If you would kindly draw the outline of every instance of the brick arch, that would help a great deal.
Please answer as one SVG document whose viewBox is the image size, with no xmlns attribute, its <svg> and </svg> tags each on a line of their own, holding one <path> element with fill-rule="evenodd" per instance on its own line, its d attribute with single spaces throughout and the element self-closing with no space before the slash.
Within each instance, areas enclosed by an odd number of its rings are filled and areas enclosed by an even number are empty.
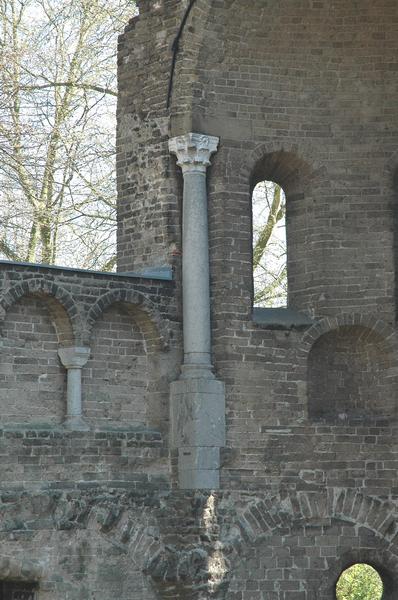
<svg viewBox="0 0 398 600">
<path fill-rule="evenodd" d="M 105 310 L 114 304 L 120 303 L 128 305 L 131 307 L 134 318 L 142 330 L 149 351 L 155 351 L 159 349 L 165 349 L 168 347 L 169 337 L 167 324 L 154 305 L 144 294 L 134 291 L 122 289 L 115 289 L 99 297 L 95 304 L 91 307 L 87 315 L 86 322 L 86 328 L 84 334 L 85 343 L 89 343 L 93 328 L 95 323 Z"/>
<path fill-rule="evenodd" d="M 157 553 L 160 542 L 155 539 L 153 531 L 153 507 L 157 501 L 152 497 L 150 507 L 143 505 L 142 497 L 135 501 L 130 492 L 106 493 L 102 490 L 100 494 L 84 493 L 77 499 L 64 492 L 56 492 L 49 498 L 48 493 L 40 493 L 28 498 L 25 493 L 17 493 L 18 514 L 22 514 L 23 523 L 34 523 L 37 531 L 41 529 L 43 516 L 43 506 L 46 506 L 46 513 L 53 526 L 51 532 L 78 531 L 86 531 L 91 538 L 96 536 L 111 548 L 118 548 L 122 557 L 126 556 L 135 567 L 138 573 L 144 571 L 147 559 Z M 38 583 L 51 581 L 52 560 L 46 560 L 49 553 L 46 549 L 39 550 L 36 557 L 29 556 L 23 549 L 19 555 L 8 553 L 7 543 L 0 543 L 0 580 L 7 581 Z M 14 516 L 15 506 L 14 506 L 8 509 Z"/>
<path fill-rule="evenodd" d="M 398 566 L 398 549 L 394 541 L 398 532 L 398 508 L 392 503 L 363 494 L 358 490 L 335 487 L 322 491 L 281 492 L 271 496 L 264 495 L 246 503 L 239 511 L 232 507 L 228 522 L 223 525 L 216 545 L 227 566 L 222 584 L 213 591 L 218 599 L 227 597 L 230 580 L 238 564 L 251 554 L 252 549 L 280 531 L 285 535 L 301 526 L 307 525 L 325 527 L 325 520 L 344 523 L 358 528 L 362 527 L 384 543 L 383 558 L 386 568 L 392 571 Z M 114 547 L 122 548 L 139 570 L 159 586 L 159 597 L 168 597 L 171 592 L 174 598 L 191 598 L 194 587 L 195 566 L 209 557 L 209 548 L 206 544 L 170 547 L 163 539 L 150 510 L 143 508 L 138 521 L 131 518 L 129 506 L 123 503 L 120 511 L 115 512 L 107 501 L 101 506 L 96 506 L 87 516 L 84 527 L 95 530 Z M 349 558 L 343 554 L 334 569 L 320 585 L 326 590 L 331 587 Z M 365 562 L 370 560 L 370 554 L 360 550 L 352 557 Z M 181 568 L 181 583 L 175 589 L 179 578 L 179 568 Z M 194 560 L 192 573 L 189 567 Z M 213 597 L 209 586 L 209 597 Z"/>
<path fill-rule="evenodd" d="M 234 190 L 236 194 L 233 198 L 242 214 L 242 233 L 244 230 L 248 258 L 252 267 L 253 247 L 253 191 L 256 185 L 263 181 L 271 181 L 281 185 L 286 196 L 286 245 L 288 249 L 284 264 L 287 269 L 288 304 L 298 310 L 306 310 L 312 302 L 312 295 L 309 270 L 304 267 L 313 259 L 307 250 L 316 232 L 314 225 L 315 219 L 316 200 L 320 193 L 318 189 L 326 182 L 326 168 L 315 160 L 315 152 L 312 146 L 304 142 L 302 145 L 272 138 L 250 149 L 242 148 L 233 150 L 233 160 L 223 161 L 237 168 L 236 175 L 230 172 L 229 176 L 234 178 Z M 251 304 L 253 296 L 253 269 L 247 271 L 247 283 L 245 287 L 250 290 Z M 238 155 L 242 162 L 239 168 L 236 162 Z"/>
<path fill-rule="evenodd" d="M 97 532 L 101 538 L 114 547 L 122 548 L 124 553 L 129 554 L 129 558 L 140 570 L 144 572 L 148 561 L 158 554 L 163 547 L 162 541 L 154 533 L 153 515 L 150 508 L 137 505 L 122 494 L 111 497 L 104 497 L 103 501 L 92 506 L 85 514 L 83 521 L 85 529 Z"/>
<path fill-rule="evenodd" d="M 338 519 L 348 523 L 364 527 L 390 544 L 398 534 L 398 509 L 396 505 L 386 500 L 382 500 L 362 493 L 356 489 L 334 487 L 323 491 L 303 491 L 280 493 L 273 496 L 257 499 L 250 503 L 237 515 L 233 526 L 234 530 L 231 541 L 238 535 L 242 548 L 257 542 L 266 534 L 270 534 L 279 528 L 290 527 L 299 522 L 321 522 L 326 518 Z M 398 557 L 398 546 L 393 554 Z"/>
<path fill-rule="evenodd" d="M 73 345 L 79 337 L 80 325 L 80 315 L 76 304 L 71 294 L 61 286 L 50 280 L 33 278 L 21 282 L 10 288 L 4 293 L 0 300 L 0 317 L 3 321 L 7 311 L 17 302 L 22 298 L 28 296 L 40 297 L 46 305 L 54 322 L 60 344 L 64 346 Z"/>
<path fill-rule="evenodd" d="M 310 419 L 344 420 L 351 419 L 360 420 L 396 418 L 396 409 L 395 392 L 398 384 L 396 373 L 398 366 L 397 352 L 398 342 L 394 329 L 375 315 L 369 314 L 348 313 L 334 317 L 330 317 L 320 320 L 304 333 L 297 352 L 297 378 L 305 382 L 306 390 L 306 405 Z M 352 368 L 350 374 L 352 386 L 351 393 L 342 391 L 338 366 L 345 354 L 353 358 Z M 367 378 L 373 376 L 378 383 L 378 396 L 370 398 L 367 393 Z M 334 359 L 328 350 L 328 344 L 337 349 Z M 367 376 L 369 360 L 375 369 Z M 331 362 L 325 361 L 325 356 L 329 356 Z M 338 336 L 332 340 L 326 336 Z M 376 358 L 373 362 L 368 354 Z M 320 377 L 318 369 L 323 369 Z M 358 348 L 363 353 L 358 355 Z"/>
<path fill-rule="evenodd" d="M 368 548 L 355 550 L 348 556 L 344 554 L 337 560 L 332 571 L 327 573 L 320 583 L 321 598 L 330 598 L 330 592 L 342 570 L 348 566 L 350 561 L 372 562 L 385 567 L 385 576 L 390 576 L 397 572 L 398 564 L 398 548 L 395 541 L 398 531 L 398 509 L 393 503 L 363 494 L 356 489 L 330 488 L 324 491 L 314 492 L 305 491 L 280 493 L 269 497 L 257 498 L 245 506 L 236 516 L 230 527 L 224 533 L 222 541 L 223 551 L 230 559 L 230 573 L 234 572 L 234 567 L 244 558 L 248 556 L 254 547 L 281 531 L 285 535 L 298 527 L 307 525 L 325 527 L 325 519 L 350 525 L 357 529 L 361 528 L 370 533 L 383 544 L 382 555 L 377 563 L 376 547 L 373 555 Z M 391 586 L 398 586 L 398 581 L 390 582 L 387 599 L 391 600 L 396 597 Z"/>
<path fill-rule="evenodd" d="M 276 164 L 280 156 L 279 165 L 277 163 L 274 167 L 278 172 L 279 176 L 277 178 L 281 181 L 275 181 L 284 188 L 287 194 L 289 190 L 289 183 L 298 180 L 300 188 L 310 181 L 321 182 L 326 173 L 326 167 L 316 159 L 316 151 L 312 146 L 304 143 L 295 144 L 278 139 L 271 138 L 267 141 L 257 145 L 249 152 L 242 153 L 242 165 L 239 174 L 239 180 L 240 184 L 246 187 L 252 184 L 253 176 L 259 168 L 262 161 L 266 162 L 274 160 Z"/>
<path fill-rule="evenodd" d="M 116 495 L 109 502 L 109 497 L 104 499 L 104 502 L 93 506 L 86 513 L 83 520 L 78 520 L 84 523 L 84 528 L 90 531 L 95 531 L 100 538 L 112 548 L 119 548 L 123 556 L 127 555 L 134 568 L 150 581 L 150 586 L 155 588 L 148 566 L 162 557 L 165 550 L 165 545 L 158 532 L 156 520 L 153 515 L 153 507 L 157 502 L 151 503 L 149 507 L 137 505 L 122 493 L 121 497 Z M 76 527 L 75 521 L 72 527 Z"/>
<path fill-rule="evenodd" d="M 397 337 L 394 328 L 390 325 L 376 316 L 371 314 L 347 313 L 334 317 L 328 317 L 320 320 L 306 331 L 301 339 L 300 350 L 300 361 L 303 365 L 306 362 L 309 352 L 317 340 L 323 335 L 341 327 L 358 325 L 368 329 L 384 339 L 392 353 L 397 345 Z"/>
</svg>

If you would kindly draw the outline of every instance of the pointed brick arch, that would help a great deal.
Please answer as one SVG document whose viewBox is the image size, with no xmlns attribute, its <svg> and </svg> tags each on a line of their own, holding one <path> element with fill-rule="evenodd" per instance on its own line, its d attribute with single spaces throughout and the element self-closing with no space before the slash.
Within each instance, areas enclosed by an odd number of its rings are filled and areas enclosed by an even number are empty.
<svg viewBox="0 0 398 600">
<path fill-rule="evenodd" d="M 191 74 L 193 69 L 195 73 L 200 67 L 199 65 L 201 52 L 208 29 L 208 24 L 214 10 L 211 2 L 207 0 L 196 0 L 191 11 L 182 36 L 180 50 L 176 57 L 176 63 L 170 109 L 173 116 L 174 101 L 179 100 L 175 103 L 180 105 L 182 101 L 186 102 L 192 115 L 194 114 L 192 87 L 193 83 Z M 172 136 L 187 132 L 178 130 L 178 125 L 175 131 L 172 123 Z M 185 61 L 187 57 L 192 66 L 187 71 Z M 191 131 L 196 131 L 195 123 L 192 123 Z M 190 26 L 189 35 L 185 34 Z"/>
</svg>

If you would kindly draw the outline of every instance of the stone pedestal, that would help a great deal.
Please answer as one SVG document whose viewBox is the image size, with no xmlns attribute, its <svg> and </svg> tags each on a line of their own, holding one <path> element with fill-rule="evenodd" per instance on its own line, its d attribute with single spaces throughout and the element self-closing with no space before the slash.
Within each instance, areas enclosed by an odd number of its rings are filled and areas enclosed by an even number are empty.
<svg viewBox="0 0 398 600">
<path fill-rule="evenodd" d="M 220 450 L 225 444 L 225 393 L 224 384 L 216 379 L 182 379 L 171 384 L 171 442 L 174 448 L 178 448 L 178 467 L 180 488 L 188 489 L 204 488 L 209 489 L 219 489 Z"/>
</svg>

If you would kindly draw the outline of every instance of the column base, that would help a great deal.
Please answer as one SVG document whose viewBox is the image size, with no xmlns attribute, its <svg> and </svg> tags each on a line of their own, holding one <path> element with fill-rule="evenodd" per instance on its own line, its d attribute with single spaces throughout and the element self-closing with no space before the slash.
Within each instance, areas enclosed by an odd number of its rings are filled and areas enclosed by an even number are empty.
<svg viewBox="0 0 398 600">
<path fill-rule="evenodd" d="M 215 380 L 215 376 L 213 372 L 213 366 L 210 364 L 206 364 L 195 363 L 191 364 L 185 364 L 181 366 L 181 373 L 180 380 L 195 379 L 200 379 Z"/>
<path fill-rule="evenodd" d="M 220 475 L 219 471 L 220 465 L 220 449 L 217 447 L 185 447 L 179 448 L 178 455 L 178 463 L 179 485 L 180 489 L 219 489 L 220 483 Z"/>
<path fill-rule="evenodd" d="M 83 417 L 79 416 L 67 416 L 63 423 L 63 425 L 66 429 L 70 430 L 79 431 L 89 431 L 90 429 L 89 425 L 84 421 Z"/>
</svg>

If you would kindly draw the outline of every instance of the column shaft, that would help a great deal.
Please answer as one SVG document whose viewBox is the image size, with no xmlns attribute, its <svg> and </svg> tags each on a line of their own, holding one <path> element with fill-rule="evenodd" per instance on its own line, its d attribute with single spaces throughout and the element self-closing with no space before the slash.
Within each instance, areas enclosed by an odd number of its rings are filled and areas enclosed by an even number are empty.
<svg viewBox="0 0 398 600">
<path fill-rule="evenodd" d="M 58 354 L 62 363 L 67 370 L 67 397 L 66 416 L 64 424 L 68 429 L 85 430 L 90 429 L 84 421 L 82 414 L 82 390 L 81 383 L 82 369 L 89 359 L 90 349 L 86 347 L 69 347 L 59 349 Z"/>
<path fill-rule="evenodd" d="M 81 379 L 81 368 L 69 368 L 67 372 L 67 418 L 70 417 L 82 416 L 82 402 Z"/>
<path fill-rule="evenodd" d="M 183 310 L 184 332 L 184 365 L 205 365 L 211 369 L 210 299 L 209 290 L 209 263 L 206 173 L 202 171 L 186 171 L 184 176 L 183 227 Z"/>
</svg>

